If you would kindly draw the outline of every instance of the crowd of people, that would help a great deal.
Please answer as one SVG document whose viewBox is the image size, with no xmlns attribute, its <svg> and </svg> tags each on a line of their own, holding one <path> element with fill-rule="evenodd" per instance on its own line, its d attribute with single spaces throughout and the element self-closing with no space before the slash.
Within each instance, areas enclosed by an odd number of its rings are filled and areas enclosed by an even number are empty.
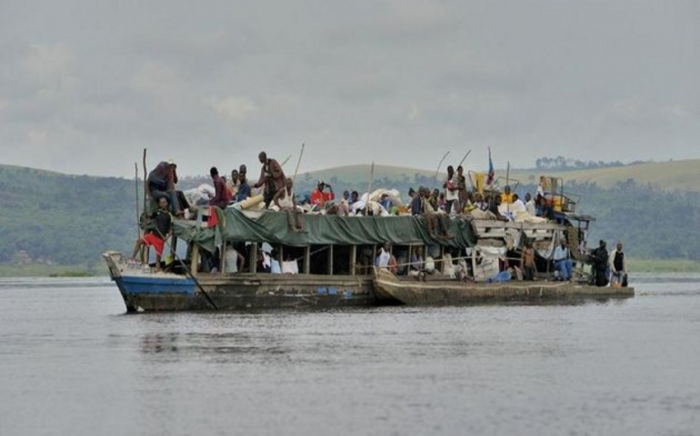
<svg viewBox="0 0 700 436">
<path fill-rule="evenodd" d="M 405 214 L 424 217 L 429 234 L 434 238 L 445 239 L 452 238 L 450 220 L 459 216 L 507 221 L 530 219 L 540 220 L 555 219 L 555 198 L 547 189 L 547 179 L 541 178 L 534 198 L 528 191 L 523 200 L 506 185 L 501 192 L 492 186 L 488 190 L 477 180 L 478 189 L 469 189 L 463 167 L 447 166 L 447 174 L 442 183 L 442 189 L 422 186 L 415 190 L 410 188 L 408 203 L 402 202 L 396 192 L 381 190 L 360 195 L 357 191 L 344 190 L 338 199 L 331 185 L 321 180 L 301 205 L 297 202 L 293 180 L 285 176 L 282 165 L 263 151 L 257 156 L 261 166 L 259 178 L 253 183 L 248 180 L 246 164 L 230 172 L 230 178 L 220 175 L 216 166 L 210 169 L 213 187 L 203 200 L 197 200 L 197 206 L 208 205 L 224 209 L 232 204 L 245 203 L 255 197 L 266 208 L 286 213 L 290 232 L 305 232 L 303 213 L 318 213 L 341 216 L 366 215 L 392 215 Z M 154 246 L 159 266 L 165 240 L 172 231 L 172 219 L 167 222 L 168 211 L 178 218 L 190 218 L 193 207 L 182 191 L 177 190 L 177 166 L 173 160 L 160 162 L 147 176 L 148 193 L 158 207 L 147 217 L 155 224 L 135 243 L 134 256 L 143 245 Z M 610 255 L 602 244 L 591 253 L 595 283 L 600 286 L 608 283 L 608 278 L 619 284 L 626 280 L 626 269 L 621 242 Z M 389 253 L 388 245 L 380 249 L 373 264 L 401 273 L 418 276 L 432 273 L 434 268 L 424 260 L 418 250 L 412 254 L 412 258 L 399 262 Z M 506 265 L 492 281 L 510 280 L 518 270 L 524 280 L 534 280 L 537 271 L 536 252 L 531 243 L 525 240 L 517 266 Z M 573 259 L 563 238 L 552 254 L 556 280 L 571 280 L 573 276 Z M 462 274 L 466 276 L 466 265 Z"/>
</svg>

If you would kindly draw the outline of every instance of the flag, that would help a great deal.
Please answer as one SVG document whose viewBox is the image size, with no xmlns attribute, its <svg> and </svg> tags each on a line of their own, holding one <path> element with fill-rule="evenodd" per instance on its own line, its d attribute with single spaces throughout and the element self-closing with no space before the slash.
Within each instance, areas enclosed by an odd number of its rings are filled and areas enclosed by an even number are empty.
<svg viewBox="0 0 700 436">
<path fill-rule="evenodd" d="M 489 146 L 489 164 L 488 175 L 486 183 L 488 185 L 492 185 L 493 182 L 495 177 L 495 172 L 491 156 L 491 151 Z"/>
</svg>

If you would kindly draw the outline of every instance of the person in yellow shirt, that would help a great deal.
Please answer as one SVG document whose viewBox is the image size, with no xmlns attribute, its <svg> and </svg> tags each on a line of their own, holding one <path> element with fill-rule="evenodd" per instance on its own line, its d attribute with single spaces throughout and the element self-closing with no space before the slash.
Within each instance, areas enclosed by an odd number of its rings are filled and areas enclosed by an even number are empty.
<svg viewBox="0 0 700 436">
<path fill-rule="evenodd" d="M 511 193 L 511 189 L 509 185 L 505 185 L 504 191 L 501 195 L 501 203 L 504 204 L 511 204 L 513 201 L 513 194 Z"/>
</svg>

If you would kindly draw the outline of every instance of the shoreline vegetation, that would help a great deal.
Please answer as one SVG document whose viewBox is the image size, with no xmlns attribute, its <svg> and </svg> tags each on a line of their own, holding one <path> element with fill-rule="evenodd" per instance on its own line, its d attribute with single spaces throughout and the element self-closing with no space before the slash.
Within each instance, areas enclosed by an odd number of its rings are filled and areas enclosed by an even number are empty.
<svg viewBox="0 0 700 436">
<path fill-rule="evenodd" d="M 48 265 L 38 264 L 22 265 L 0 264 L 0 278 L 17 277 L 54 277 L 59 278 L 82 277 L 104 277 L 108 276 L 108 271 L 106 266 L 100 265 L 96 266 L 78 265 Z M 684 259 L 648 259 L 628 258 L 628 269 L 632 274 L 637 273 L 700 273 L 700 262 Z"/>
</svg>

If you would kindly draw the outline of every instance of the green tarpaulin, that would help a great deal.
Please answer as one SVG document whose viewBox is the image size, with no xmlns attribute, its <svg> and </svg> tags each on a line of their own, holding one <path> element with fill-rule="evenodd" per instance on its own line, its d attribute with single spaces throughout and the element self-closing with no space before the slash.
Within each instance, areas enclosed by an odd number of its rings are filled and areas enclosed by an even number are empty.
<svg viewBox="0 0 700 436">
<path fill-rule="evenodd" d="M 476 240 L 470 223 L 462 218 L 450 219 L 450 234 L 455 237 L 449 239 L 431 238 L 423 217 L 401 216 L 377 217 L 341 217 L 329 215 L 303 215 L 306 233 L 295 233 L 288 231 L 287 216 L 282 212 L 265 211 L 258 219 L 248 218 L 240 210 L 228 209 L 220 215 L 222 224 L 214 228 L 199 228 L 194 221 L 175 220 L 175 234 L 180 238 L 189 242 L 195 242 L 207 251 L 213 251 L 217 241 L 215 229 L 219 229 L 222 237 L 231 242 L 267 242 L 271 244 L 282 244 L 291 246 L 326 245 L 371 245 L 388 243 L 406 245 L 412 244 L 441 245 L 451 247 L 472 247 Z"/>
</svg>

